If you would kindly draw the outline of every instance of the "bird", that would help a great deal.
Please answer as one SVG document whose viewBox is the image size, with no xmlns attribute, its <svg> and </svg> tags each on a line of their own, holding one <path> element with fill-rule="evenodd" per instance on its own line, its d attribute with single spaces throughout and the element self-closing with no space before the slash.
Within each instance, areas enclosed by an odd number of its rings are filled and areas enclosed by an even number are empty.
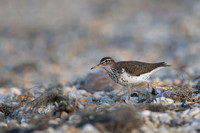
<svg viewBox="0 0 200 133">
<path fill-rule="evenodd" d="M 154 73 L 162 68 L 165 68 L 170 66 L 172 65 L 167 65 L 165 62 L 151 63 L 136 61 L 123 61 L 115 62 L 115 60 L 113 58 L 109 57 L 103 57 L 98 64 L 91 68 L 91 69 L 102 68 L 107 71 L 108 74 L 111 79 L 116 83 L 128 88 L 128 99 L 130 99 L 131 92 L 131 88 L 135 86 L 139 85 L 145 82 L 146 84 L 147 82 L 149 87 L 149 79 L 153 73 Z"/>
</svg>

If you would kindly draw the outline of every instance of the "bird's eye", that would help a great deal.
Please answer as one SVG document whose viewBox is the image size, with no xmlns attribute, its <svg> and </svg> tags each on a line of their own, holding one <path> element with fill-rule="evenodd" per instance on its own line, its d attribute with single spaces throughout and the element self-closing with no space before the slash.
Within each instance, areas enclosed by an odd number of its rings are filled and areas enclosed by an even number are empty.
<svg viewBox="0 0 200 133">
<path fill-rule="evenodd" d="M 109 60 L 105 60 L 105 63 L 109 62 L 107 61 Z"/>
</svg>

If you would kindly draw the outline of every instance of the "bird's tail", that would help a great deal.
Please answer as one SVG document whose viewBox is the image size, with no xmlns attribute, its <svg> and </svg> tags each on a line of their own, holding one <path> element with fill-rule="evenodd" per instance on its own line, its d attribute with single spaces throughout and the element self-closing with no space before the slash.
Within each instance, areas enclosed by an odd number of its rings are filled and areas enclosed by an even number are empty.
<svg viewBox="0 0 200 133">
<path fill-rule="evenodd" d="M 172 65 L 169 65 L 164 62 L 155 63 L 157 64 L 157 67 L 170 67 Z"/>
</svg>

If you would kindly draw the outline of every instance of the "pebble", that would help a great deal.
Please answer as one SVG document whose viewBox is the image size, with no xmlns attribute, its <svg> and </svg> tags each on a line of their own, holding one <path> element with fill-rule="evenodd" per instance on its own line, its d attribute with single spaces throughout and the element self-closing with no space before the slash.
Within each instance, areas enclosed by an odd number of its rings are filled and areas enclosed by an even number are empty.
<svg viewBox="0 0 200 133">
<path fill-rule="evenodd" d="M 53 125 L 58 125 L 60 123 L 56 120 L 50 120 L 49 119 L 48 124 Z"/>
<path fill-rule="evenodd" d="M 6 123 L 2 122 L 0 122 L 0 127 L 7 127 L 8 125 Z"/>
<path fill-rule="evenodd" d="M 114 103 L 114 100 L 112 99 L 108 96 L 102 96 L 100 100 L 101 105 L 102 104 L 109 103 Z"/>
<path fill-rule="evenodd" d="M 194 106 L 198 107 L 199 109 L 200 107 L 200 103 L 195 103 Z"/>
<path fill-rule="evenodd" d="M 155 99 L 152 103 L 153 104 L 161 104 L 166 105 L 173 104 L 175 102 L 173 100 L 165 97 L 159 97 Z"/>
<path fill-rule="evenodd" d="M 81 133 L 100 133 L 94 126 L 90 124 L 87 124 L 83 126 Z"/>
<path fill-rule="evenodd" d="M 177 118 L 173 118 L 171 121 L 172 124 L 180 124 L 181 123 L 179 119 Z"/>
<path fill-rule="evenodd" d="M 181 84 L 181 80 L 176 79 L 174 82 L 174 86 L 175 85 L 177 86 Z"/>
<path fill-rule="evenodd" d="M 72 91 L 71 88 L 72 87 L 64 87 L 63 90 L 63 95 L 65 95 Z"/>
<path fill-rule="evenodd" d="M 159 116 L 159 119 L 161 123 L 170 123 L 171 117 L 167 114 L 163 114 Z"/>
<path fill-rule="evenodd" d="M 151 111 L 147 110 L 142 110 L 144 111 L 139 111 L 138 113 L 143 116 L 145 117 L 149 117 L 151 115 Z"/>
<path fill-rule="evenodd" d="M 81 121 L 81 117 L 78 115 L 71 115 L 69 118 L 70 122 L 78 124 L 76 123 L 79 123 Z"/>
<path fill-rule="evenodd" d="M 66 119 L 67 118 L 69 114 L 63 111 L 61 114 L 61 119 Z"/>
<path fill-rule="evenodd" d="M 138 97 L 130 97 L 130 99 L 127 98 L 125 101 L 125 103 L 129 104 L 130 105 L 134 105 L 138 103 Z"/>
<path fill-rule="evenodd" d="M 200 109 L 197 107 L 193 107 L 195 108 L 190 109 L 188 113 L 188 115 L 193 116 L 200 113 Z"/>
<path fill-rule="evenodd" d="M 27 123 L 23 123 L 22 122 L 21 127 L 26 128 L 30 128 L 30 125 Z"/>
<path fill-rule="evenodd" d="M 95 101 L 99 101 L 104 94 L 104 92 L 102 91 L 97 91 L 99 92 L 95 92 L 92 96 L 92 100 Z"/>
<path fill-rule="evenodd" d="M 0 121 L 4 121 L 5 117 L 5 114 L 1 112 L 0 113 Z"/>
<path fill-rule="evenodd" d="M 16 87 L 12 87 L 11 89 L 11 93 L 14 95 L 21 95 L 21 91 L 17 88 Z"/>
<path fill-rule="evenodd" d="M 48 127 L 46 131 L 46 133 L 55 133 L 55 131 L 53 127 Z"/>
</svg>

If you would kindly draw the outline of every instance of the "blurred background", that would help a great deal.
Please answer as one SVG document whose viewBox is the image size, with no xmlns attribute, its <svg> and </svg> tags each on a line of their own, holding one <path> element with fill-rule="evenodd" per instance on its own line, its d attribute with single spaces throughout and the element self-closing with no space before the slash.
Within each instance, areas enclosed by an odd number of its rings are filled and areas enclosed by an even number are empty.
<svg viewBox="0 0 200 133">
<path fill-rule="evenodd" d="M 175 75 L 177 70 L 183 70 L 188 71 L 198 76 L 200 72 L 200 1 L 194 0 L 147 0 L 143 1 L 139 0 L 50 0 L 0 0 L 0 87 L 11 86 L 32 87 L 36 85 L 59 83 L 73 82 L 79 79 L 83 79 L 90 72 L 90 68 L 98 63 L 101 58 L 105 56 L 110 56 L 117 60 L 137 60 L 149 62 L 155 62 L 164 61 L 169 64 L 173 65 L 173 69 L 164 70 L 170 75 L 164 75 L 169 77 Z"/>
</svg>

